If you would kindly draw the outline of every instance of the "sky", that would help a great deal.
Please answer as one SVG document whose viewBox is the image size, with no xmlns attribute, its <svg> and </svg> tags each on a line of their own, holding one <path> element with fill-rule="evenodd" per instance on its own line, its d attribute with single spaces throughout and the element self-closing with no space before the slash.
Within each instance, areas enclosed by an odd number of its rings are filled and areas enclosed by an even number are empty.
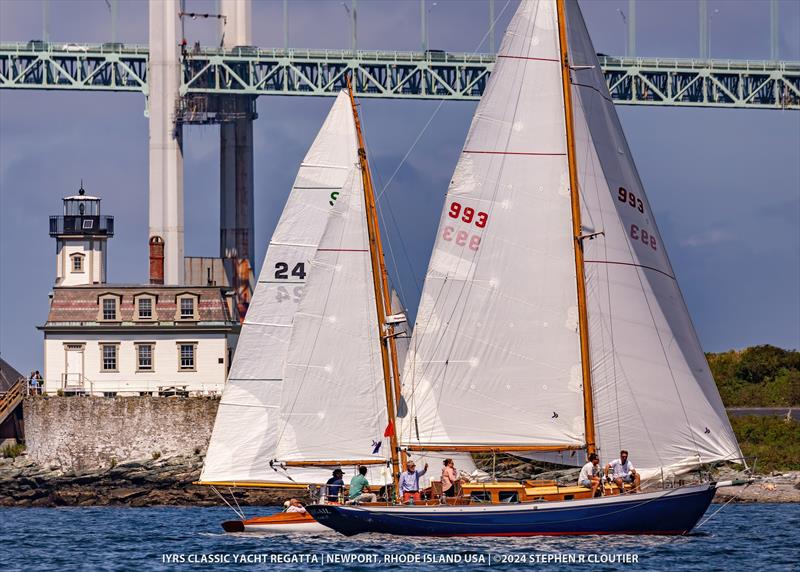
<svg viewBox="0 0 800 572">
<path fill-rule="evenodd" d="M 617 106 L 618 111 L 662 235 L 705 351 L 721 351 L 765 343 L 800 349 L 800 111 L 705 109 Z M 61 198 L 74 193 L 82 179 L 87 192 L 102 197 L 104 214 L 115 215 L 115 236 L 109 241 L 109 282 L 119 283 L 147 281 L 147 122 L 142 94 L 92 93 L 0 90 L 0 355 L 21 371 L 43 368 L 43 334 L 35 328 L 45 322 L 55 274 L 55 240 L 48 236 L 48 216 L 61 213 Z M 381 198 L 387 256 L 412 316 L 415 312 L 444 197 L 476 105 L 469 102 L 430 102 L 371 99 L 362 101 L 362 117 L 378 189 L 397 171 Z M 261 96 L 254 128 L 256 249 L 258 267 L 301 160 L 333 102 L 330 98 Z M 189 126 L 184 135 L 186 256 L 216 256 L 218 252 L 219 135 L 217 126 Z M 637 55 L 692 58 L 699 54 L 697 3 L 693 0 L 638 1 Z M 709 0 L 711 53 L 714 58 L 769 59 L 769 2 Z M 418 1 L 359 0 L 359 49 L 419 50 L 421 42 Z M 474 0 L 428 0 L 429 48 L 453 51 L 487 51 L 488 1 Z M 350 47 L 350 25 L 341 0 L 291 0 L 289 47 L 338 49 Z M 104 0 L 51 0 L 49 33 L 53 43 L 97 43 L 111 40 L 110 12 Z M 624 55 L 627 32 L 618 9 L 627 14 L 628 0 L 580 1 L 597 52 Z M 43 37 L 42 4 L 39 0 L 0 0 L 0 42 L 25 42 Z M 282 1 L 253 0 L 253 43 L 263 47 L 282 47 Z M 147 2 L 140 0 L 119 0 L 118 41 L 141 44 L 147 43 Z M 800 62 L 800 1 L 780 1 L 780 59 Z M 209 21 L 188 22 L 185 33 L 189 43 L 218 44 L 219 32 Z M 518 2 L 496 0 L 497 43 Z M 187 11 L 217 12 L 214 0 L 187 0 Z M 410 147 L 432 115 L 431 123 L 416 146 Z"/>
</svg>

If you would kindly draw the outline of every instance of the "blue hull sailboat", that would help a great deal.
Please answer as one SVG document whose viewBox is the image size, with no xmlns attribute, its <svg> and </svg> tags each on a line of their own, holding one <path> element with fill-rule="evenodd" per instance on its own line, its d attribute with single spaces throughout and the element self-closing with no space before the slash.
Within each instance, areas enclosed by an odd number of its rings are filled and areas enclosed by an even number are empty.
<svg viewBox="0 0 800 572">
<path fill-rule="evenodd" d="M 525 503 L 513 505 L 415 506 L 411 505 L 383 506 L 346 506 L 316 505 L 307 509 L 319 523 L 347 536 L 368 532 L 410 536 L 541 536 L 619 534 L 644 535 L 682 535 L 691 531 L 706 511 L 719 485 L 712 483 L 646 493 L 610 496 L 602 498 L 559 502 Z"/>
<path fill-rule="evenodd" d="M 576 0 L 523 0 L 507 29 L 495 66 L 475 115 L 446 197 L 402 377 L 402 407 L 397 417 L 397 442 L 401 456 L 425 452 L 514 454 L 536 459 L 582 465 L 584 453 L 599 455 L 603 466 L 625 448 L 636 466 L 635 495 L 604 484 L 605 495 L 594 499 L 587 487 L 555 488 L 550 495 L 530 481 L 517 485 L 520 492 L 488 493 L 509 483 L 464 486 L 465 495 L 451 504 L 407 506 L 313 506 L 308 509 L 318 521 L 344 534 L 375 532 L 408 535 L 686 534 L 697 524 L 719 488 L 732 482 L 678 486 L 685 474 L 719 462 L 741 461 L 742 455 L 695 332 Z"/>
</svg>

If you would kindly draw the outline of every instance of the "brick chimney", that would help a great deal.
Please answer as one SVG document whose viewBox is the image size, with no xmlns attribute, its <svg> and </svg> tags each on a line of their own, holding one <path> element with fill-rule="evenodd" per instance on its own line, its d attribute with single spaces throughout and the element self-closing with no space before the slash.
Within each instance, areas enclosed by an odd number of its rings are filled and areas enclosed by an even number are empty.
<svg viewBox="0 0 800 572">
<path fill-rule="evenodd" d="M 149 282 L 152 284 L 164 284 L 164 240 L 158 236 L 152 236 L 149 241 Z"/>
</svg>

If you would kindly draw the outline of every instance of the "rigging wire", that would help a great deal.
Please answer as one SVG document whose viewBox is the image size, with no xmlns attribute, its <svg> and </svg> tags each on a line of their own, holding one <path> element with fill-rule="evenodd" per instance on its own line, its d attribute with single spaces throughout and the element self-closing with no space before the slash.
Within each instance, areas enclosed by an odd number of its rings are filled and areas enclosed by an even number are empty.
<svg viewBox="0 0 800 572">
<path fill-rule="evenodd" d="M 392 182 L 415 148 L 425 133 L 442 106 L 445 100 L 441 99 L 433 112 L 398 165 L 381 190 L 376 199 L 379 200 Z M 470 54 L 472 56 L 476 55 L 491 33 L 509 5 L 511 0 L 507 0 L 503 7 L 491 23 L 489 28 L 483 36 L 477 46 Z"/>
</svg>

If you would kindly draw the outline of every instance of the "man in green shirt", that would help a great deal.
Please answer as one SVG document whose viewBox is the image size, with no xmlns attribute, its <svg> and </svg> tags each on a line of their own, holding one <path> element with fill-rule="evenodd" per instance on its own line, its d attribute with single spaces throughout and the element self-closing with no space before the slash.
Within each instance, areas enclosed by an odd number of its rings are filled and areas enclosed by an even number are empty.
<svg viewBox="0 0 800 572">
<path fill-rule="evenodd" d="M 359 474 L 356 475 L 351 479 L 349 491 L 349 503 L 362 502 L 377 502 L 377 496 L 369 491 L 369 484 L 365 476 L 367 473 L 367 468 L 364 466 L 359 466 Z"/>
</svg>

